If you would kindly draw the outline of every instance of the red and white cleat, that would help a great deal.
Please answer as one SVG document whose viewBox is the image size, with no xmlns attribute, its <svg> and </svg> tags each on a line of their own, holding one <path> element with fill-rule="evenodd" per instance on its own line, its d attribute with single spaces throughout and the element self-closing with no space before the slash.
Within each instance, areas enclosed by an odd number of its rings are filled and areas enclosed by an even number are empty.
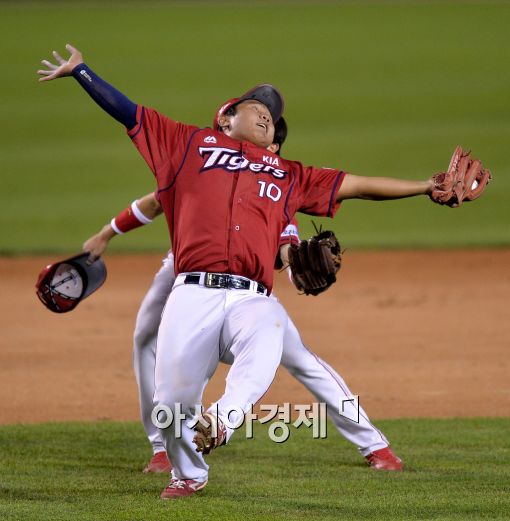
<svg viewBox="0 0 510 521">
<path fill-rule="evenodd" d="M 147 465 L 142 471 L 144 474 L 151 473 L 168 473 L 172 470 L 172 466 L 165 451 L 162 451 L 155 454 Z"/>
<path fill-rule="evenodd" d="M 390 447 L 388 447 L 381 449 L 377 450 L 369 454 L 366 458 L 368 462 L 371 467 L 378 470 L 399 471 L 403 471 L 403 463 L 401 459 L 396 456 L 393 452 Z"/>
<path fill-rule="evenodd" d="M 191 479 L 187 479 L 181 480 L 174 478 L 170 481 L 168 486 L 164 489 L 160 495 L 161 499 L 178 499 L 190 496 L 203 489 L 204 489 L 207 484 L 207 480 L 203 482 L 201 482 Z"/>
</svg>

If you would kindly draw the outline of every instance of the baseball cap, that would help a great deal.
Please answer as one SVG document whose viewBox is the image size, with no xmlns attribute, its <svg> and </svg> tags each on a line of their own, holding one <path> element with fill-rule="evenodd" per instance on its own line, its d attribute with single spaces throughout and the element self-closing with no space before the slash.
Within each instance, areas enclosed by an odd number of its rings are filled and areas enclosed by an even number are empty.
<svg viewBox="0 0 510 521">
<path fill-rule="evenodd" d="M 274 124 L 276 124 L 282 115 L 284 108 L 284 99 L 280 92 L 271 84 L 260 84 L 251 89 L 247 92 L 239 97 L 230 99 L 221 106 L 218 110 L 213 121 L 213 129 L 217 130 L 219 117 L 232 107 L 244 101 L 250 100 L 254 100 L 264 104 L 267 107 L 271 114 Z"/>
<path fill-rule="evenodd" d="M 36 285 L 36 294 L 44 305 L 50 310 L 56 313 L 62 313 L 70 311 L 76 307 L 80 301 L 87 297 L 102 286 L 106 278 L 107 273 L 105 263 L 99 258 L 90 264 L 89 259 L 90 253 L 83 253 L 49 265 L 40 272 Z"/>
</svg>

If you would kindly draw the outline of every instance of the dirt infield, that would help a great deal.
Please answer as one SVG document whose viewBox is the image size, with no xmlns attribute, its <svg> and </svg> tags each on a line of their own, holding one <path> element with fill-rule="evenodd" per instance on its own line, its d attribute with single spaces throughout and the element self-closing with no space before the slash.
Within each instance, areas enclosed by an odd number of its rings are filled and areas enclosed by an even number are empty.
<svg viewBox="0 0 510 521">
<path fill-rule="evenodd" d="M 510 317 L 509 313 L 510 281 L 510 250 L 395 252 L 348 252 L 340 282 L 320 298 L 298 296 L 283 274 L 277 277 L 276 292 L 301 331 L 306 344 L 338 370 L 373 418 L 433 416 L 506 416 L 510 414 Z M 19 258 L 0 258 L 2 334 L 0 338 L 0 423 L 111 419 L 129 420 L 138 418 L 137 393 L 131 366 L 131 336 L 137 308 L 161 260 L 160 255 L 110 257 L 106 259 L 109 275 L 104 287 L 68 315 L 53 315 L 41 305 L 34 294 L 33 287 L 39 269 L 55 258 L 43 257 Z M 281 368 L 264 403 L 311 403 L 312 397 Z M 222 366 L 206 390 L 205 404 L 220 394 L 226 369 Z M 482 265 L 487 269 L 483 280 L 478 276 Z"/>
</svg>

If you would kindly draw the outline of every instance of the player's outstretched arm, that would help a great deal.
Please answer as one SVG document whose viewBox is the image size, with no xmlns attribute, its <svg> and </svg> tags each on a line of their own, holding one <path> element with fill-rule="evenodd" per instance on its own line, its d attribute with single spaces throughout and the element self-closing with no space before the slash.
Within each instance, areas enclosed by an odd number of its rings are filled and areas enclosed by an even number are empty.
<svg viewBox="0 0 510 521">
<path fill-rule="evenodd" d="M 337 194 L 337 201 L 349 199 L 386 200 L 403 198 L 421 195 L 429 195 L 434 187 L 432 179 L 424 181 L 417 181 L 383 177 L 370 177 L 346 174 Z"/>
<path fill-rule="evenodd" d="M 123 234 L 131 230 L 152 222 L 152 220 L 163 212 L 161 205 L 152 192 L 135 201 L 118 215 L 114 217 L 110 223 L 105 225 L 100 231 L 85 241 L 82 248 L 84 252 L 89 252 L 89 262 L 93 262 L 105 252 L 111 239 L 119 234 Z"/>
<path fill-rule="evenodd" d="M 73 76 L 98 105 L 110 115 L 122 124 L 129 130 L 137 124 L 136 117 L 137 105 L 123 94 L 101 78 L 90 69 L 84 62 L 81 52 L 68 43 L 65 48 L 72 54 L 67 61 L 54 50 L 53 55 L 58 64 L 55 64 L 47 60 L 41 61 L 47 68 L 36 71 L 41 77 L 38 81 L 47 81 L 68 76 Z"/>
</svg>

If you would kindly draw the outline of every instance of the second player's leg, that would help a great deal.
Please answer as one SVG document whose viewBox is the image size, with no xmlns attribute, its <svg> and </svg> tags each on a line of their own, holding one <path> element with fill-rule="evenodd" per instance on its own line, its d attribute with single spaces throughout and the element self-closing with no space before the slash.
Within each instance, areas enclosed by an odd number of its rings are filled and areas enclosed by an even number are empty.
<svg viewBox="0 0 510 521">
<path fill-rule="evenodd" d="M 169 258 L 165 259 L 164 264 L 155 276 L 153 282 L 144 299 L 137 314 L 134 336 L 133 365 L 136 379 L 138 385 L 141 419 L 154 454 L 165 451 L 164 443 L 159 430 L 152 422 L 151 416 L 154 405 L 153 401 L 155 385 L 155 379 L 156 347 L 158 331 L 161 319 L 161 315 L 175 280 L 175 275 L 173 265 L 173 257 L 170 253 Z"/>
<path fill-rule="evenodd" d="M 314 395 L 318 401 L 326 403 L 328 412 L 335 426 L 343 436 L 357 446 L 364 457 L 377 450 L 388 446 L 389 442 L 385 437 L 370 421 L 366 413 L 361 407 L 357 408 L 349 399 L 352 394 L 342 377 L 330 366 L 306 347 L 303 343 L 296 327 L 289 317 L 284 340 L 283 352 L 281 362 L 284 367 Z M 343 400 L 344 406 L 343 415 L 339 412 Z"/>
</svg>

